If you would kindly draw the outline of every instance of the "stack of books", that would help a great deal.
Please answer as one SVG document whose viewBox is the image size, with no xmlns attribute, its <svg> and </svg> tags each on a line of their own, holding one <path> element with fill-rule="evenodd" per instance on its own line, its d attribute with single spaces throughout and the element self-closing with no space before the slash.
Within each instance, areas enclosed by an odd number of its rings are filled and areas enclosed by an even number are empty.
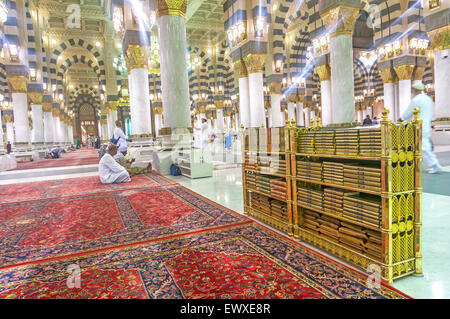
<svg viewBox="0 0 450 319">
<path fill-rule="evenodd" d="M 333 184 L 338 185 L 343 185 L 343 176 L 344 172 L 343 171 L 344 165 L 343 163 L 331 162 L 323 162 L 323 180 L 324 182 Z"/>
<path fill-rule="evenodd" d="M 351 220 L 377 227 L 381 227 L 382 209 L 381 201 L 379 196 L 370 195 L 360 193 L 362 194 L 356 195 L 347 196 L 344 198 L 343 211 L 343 216 Z"/>
<path fill-rule="evenodd" d="M 322 173 L 322 162 L 318 162 L 302 161 L 298 160 L 296 163 L 296 169 L 297 177 L 304 179 L 315 181 L 321 181 L 323 180 Z"/>
</svg>

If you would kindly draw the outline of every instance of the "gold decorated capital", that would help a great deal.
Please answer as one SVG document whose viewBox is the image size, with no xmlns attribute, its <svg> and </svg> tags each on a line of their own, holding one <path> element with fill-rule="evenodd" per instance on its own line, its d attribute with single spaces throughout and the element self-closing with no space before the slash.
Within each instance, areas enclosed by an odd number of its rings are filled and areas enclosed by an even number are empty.
<svg viewBox="0 0 450 319">
<path fill-rule="evenodd" d="M 13 114 L 3 114 L 3 122 L 8 123 L 13 123 Z"/>
<path fill-rule="evenodd" d="M 395 77 L 395 73 L 389 68 L 390 69 L 379 70 L 379 75 L 381 76 L 383 83 L 394 83 Z"/>
<path fill-rule="evenodd" d="M 336 7 L 332 8 L 321 14 L 321 18 L 326 26 L 327 30 L 330 30 L 330 37 L 341 35 L 352 35 L 353 33 L 355 23 L 357 18 L 359 14 L 359 8 L 341 5 Z"/>
<path fill-rule="evenodd" d="M 108 105 L 112 112 L 113 111 L 117 111 L 118 103 L 117 101 L 110 101 L 109 100 Z"/>
<path fill-rule="evenodd" d="M 216 109 L 222 109 L 224 106 L 224 101 L 222 100 L 218 100 L 214 102 Z"/>
<path fill-rule="evenodd" d="M 52 108 L 52 116 L 54 117 L 58 117 L 59 115 L 59 109 L 57 108 Z"/>
<path fill-rule="evenodd" d="M 414 71 L 415 65 L 403 65 L 395 67 L 394 68 L 399 80 L 411 80 Z"/>
<path fill-rule="evenodd" d="M 28 97 L 31 101 L 31 103 L 36 105 L 42 104 L 42 100 L 43 96 L 41 92 L 28 92 Z"/>
<path fill-rule="evenodd" d="M 198 109 L 199 113 L 205 113 L 206 111 L 206 106 L 199 106 Z"/>
<path fill-rule="evenodd" d="M 315 68 L 315 72 L 317 73 L 319 77 L 321 82 L 324 81 L 329 81 L 331 78 L 331 70 L 329 64 L 324 64 L 326 65 L 322 65 Z"/>
<path fill-rule="evenodd" d="M 52 103 L 50 102 L 43 102 L 42 104 L 43 112 L 52 112 Z"/>
<path fill-rule="evenodd" d="M 281 82 L 271 82 L 269 85 L 269 87 L 271 94 L 281 94 L 282 84 Z"/>
<path fill-rule="evenodd" d="M 248 77 L 248 71 L 244 61 L 242 59 L 237 61 L 234 64 L 234 69 L 237 70 L 237 71 L 239 78 L 244 78 Z"/>
<path fill-rule="evenodd" d="M 167 15 L 176 15 L 180 16 L 184 18 L 186 17 L 187 4 L 188 0 L 154 0 L 155 5 L 157 2 L 157 16 L 159 17 Z"/>
<path fill-rule="evenodd" d="M 162 106 L 157 106 L 155 107 L 154 108 L 154 114 L 159 115 L 163 114 L 163 110 Z"/>
<path fill-rule="evenodd" d="M 450 49 L 450 25 L 447 25 L 440 28 L 433 30 L 427 32 L 429 38 L 431 43 L 431 47 L 435 50 L 441 50 Z"/>
<path fill-rule="evenodd" d="M 60 121 L 64 122 L 64 116 L 65 118 L 64 113 L 61 113 L 60 111 L 59 116 Z"/>
<path fill-rule="evenodd" d="M 126 52 L 126 57 L 127 67 L 129 71 L 133 69 L 140 68 L 147 68 L 148 66 L 148 62 L 147 51 L 146 47 L 137 45 L 129 45 Z"/>
<path fill-rule="evenodd" d="M 23 76 L 8 76 L 7 78 L 9 83 L 10 83 L 12 91 L 12 93 L 26 93 L 27 91 L 27 77 Z"/>
<path fill-rule="evenodd" d="M 249 74 L 258 73 L 262 73 L 266 58 L 266 54 L 249 54 L 243 59 L 247 68 L 247 70 Z"/>
</svg>

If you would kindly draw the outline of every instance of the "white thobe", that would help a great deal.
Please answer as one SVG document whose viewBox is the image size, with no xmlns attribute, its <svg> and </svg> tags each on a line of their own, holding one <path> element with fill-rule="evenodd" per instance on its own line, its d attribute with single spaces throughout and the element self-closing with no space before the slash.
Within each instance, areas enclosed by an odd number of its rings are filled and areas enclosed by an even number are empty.
<svg viewBox="0 0 450 319">
<path fill-rule="evenodd" d="M 402 116 L 403 120 L 409 121 L 413 119 L 413 110 L 417 107 L 420 111 L 419 117 L 422 121 L 422 148 L 423 162 L 425 167 L 430 168 L 436 167 L 440 167 L 438 160 L 432 149 L 431 135 L 432 131 L 431 126 L 433 119 L 433 115 L 434 103 L 432 99 L 427 94 L 422 93 L 417 95 L 412 99 L 410 104 L 408 108 Z"/>
<path fill-rule="evenodd" d="M 115 159 L 107 152 L 101 159 L 99 163 L 99 173 L 100 181 L 104 184 L 122 183 L 132 181 L 129 174 L 124 167 L 117 163 Z"/>
<path fill-rule="evenodd" d="M 123 152 L 127 151 L 127 137 L 124 133 L 122 129 L 120 127 L 116 127 L 114 130 L 114 135 L 113 133 L 115 139 L 119 139 L 117 144 L 118 150 L 119 152 Z"/>
</svg>

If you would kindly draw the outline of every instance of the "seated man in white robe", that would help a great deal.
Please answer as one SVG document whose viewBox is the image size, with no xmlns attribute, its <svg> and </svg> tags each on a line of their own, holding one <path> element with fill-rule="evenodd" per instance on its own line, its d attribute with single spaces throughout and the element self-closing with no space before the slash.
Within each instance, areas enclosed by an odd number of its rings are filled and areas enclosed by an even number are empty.
<svg viewBox="0 0 450 319">
<path fill-rule="evenodd" d="M 108 147 L 107 153 L 103 155 L 99 163 L 99 173 L 100 181 L 104 184 L 110 184 L 117 183 L 117 184 L 131 181 L 130 175 L 128 171 L 122 166 L 118 163 L 116 161 L 114 158 L 118 151 L 117 146 L 111 143 Z"/>
</svg>

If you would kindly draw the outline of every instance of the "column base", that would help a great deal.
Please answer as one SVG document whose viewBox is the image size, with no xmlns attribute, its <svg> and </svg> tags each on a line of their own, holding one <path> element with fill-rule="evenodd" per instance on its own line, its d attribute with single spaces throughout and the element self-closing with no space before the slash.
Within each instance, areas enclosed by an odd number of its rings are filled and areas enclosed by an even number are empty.
<svg viewBox="0 0 450 319">
<path fill-rule="evenodd" d="M 14 145 L 14 153 L 17 162 L 27 162 L 37 160 L 39 159 L 39 152 L 33 149 L 32 145 L 30 143 L 16 142 Z"/>
</svg>

